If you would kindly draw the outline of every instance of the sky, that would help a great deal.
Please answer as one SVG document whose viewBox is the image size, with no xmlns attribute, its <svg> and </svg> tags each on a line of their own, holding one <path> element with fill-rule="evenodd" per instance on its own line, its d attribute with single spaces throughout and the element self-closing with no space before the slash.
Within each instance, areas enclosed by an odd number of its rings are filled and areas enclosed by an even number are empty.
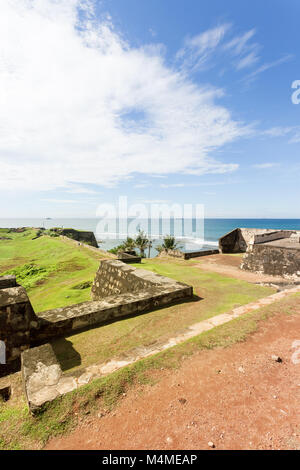
<svg viewBox="0 0 300 470">
<path fill-rule="evenodd" d="M 129 203 L 204 204 L 205 217 L 244 218 L 300 218 L 300 99 L 299 22 L 300 4 L 298 0 L 209 0 L 94 0 L 0 0 L 0 217 L 95 217 L 99 204 L 116 202 L 119 196 L 127 196 Z"/>
</svg>

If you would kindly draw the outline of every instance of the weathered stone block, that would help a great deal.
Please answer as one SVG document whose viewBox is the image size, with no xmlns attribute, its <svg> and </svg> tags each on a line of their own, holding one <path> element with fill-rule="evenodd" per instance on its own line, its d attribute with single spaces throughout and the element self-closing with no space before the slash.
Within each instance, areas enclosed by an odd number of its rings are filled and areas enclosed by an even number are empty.
<svg viewBox="0 0 300 470">
<path fill-rule="evenodd" d="M 222 253 L 231 253 L 246 252 L 249 246 L 255 244 L 259 243 L 263 243 L 274 240 L 283 239 L 287 239 L 298 234 L 299 237 L 300 232 L 289 230 L 258 229 L 244 228 L 237 228 L 226 234 L 219 239 L 219 248 Z"/>
<path fill-rule="evenodd" d="M 133 268 L 119 261 L 102 261 L 96 276 L 92 291 L 94 300 L 61 308 L 45 311 L 36 316 L 24 288 L 20 286 L 6 289 L 0 289 L 0 340 L 4 341 L 7 353 L 6 364 L 1 367 L 0 374 L 5 375 L 11 372 L 14 367 L 19 368 L 21 353 L 31 347 L 58 336 L 64 336 L 76 330 L 103 324 L 121 317 L 141 313 L 192 297 L 193 293 L 192 287 L 149 271 Z M 38 377 L 43 377 L 46 373 L 42 364 Z M 31 357 L 30 353 L 23 354 L 24 359 Z M 65 382 L 58 387 L 68 387 Z M 52 366 L 47 372 L 55 370 Z"/>
<path fill-rule="evenodd" d="M 60 395 L 71 391 L 78 387 L 74 377 L 64 377 L 52 347 L 49 343 L 44 345 L 24 351 L 22 355 L 22 377 L 24 390 L 31 413 L 35 413 L 45 404 L 53 400 Z"/>
<path fill-rule="evenodd" d="M 21 352 L 30 346 L 30 335 L 33 323 L 37 324 L 38 322 L 26 292 L 22 286 L 0 289 L 0 340 L 4 341 L 6 349 L 6 364 L 1 367 L 0 375 L 3 376 L 19 368 L 19 363 Z"/>
<path fill-rule="evenodd" d="M 300 278 L 300 244 L 296 243 L 293 247 L 292 243 L 286 242 L 281 244 L 286 246 L 280 246 L 275 241 L 270 243 L 258 244 L 249 247 L 243 259 L 241 266 L 242 269 L 266 274 L 276 276 L 280 276 L 296 280 Z"/>
<path fill-rule="evenodd" d="M 0 279 L 0 289 L 4 289 L 14 287 L 18 286 L 17 285 L 16 280 L 16 276 L 14 275 L 7 275 L 5 276 L 1 276 Z"/>
<path fill-rule="evenodd" d="M 134 293 L 144 291 L 149 291 L 149 289 L 158 288 L 164 289 L 167 285 L 168 287 L 172 286 L 176 290 L 179 288 L 187 287 L 186 284 L 179 283 L 172 279 L 167 278 L 146 270 L 134 268 L 116 260 L 103 260 L 96 274 L 92 290 L 92 296 L 93 300 L 101 300 L 108 296 L 129 293 Z"/>
</svg>

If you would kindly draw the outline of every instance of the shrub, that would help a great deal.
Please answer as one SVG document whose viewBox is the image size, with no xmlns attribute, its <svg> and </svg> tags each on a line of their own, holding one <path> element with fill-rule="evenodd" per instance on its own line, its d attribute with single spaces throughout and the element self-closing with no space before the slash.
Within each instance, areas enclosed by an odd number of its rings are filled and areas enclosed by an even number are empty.
<svg viewBox="0 0 300 470">
<path fill-rule="evenodd" d="M 72 287 L 72 289 L 76 289 L 81 290 L 91 287 L 92 283 L 92 281 L 84 281 L 82 282 L 77 284 Z"/>
<path fill-rule="evenodd" d="M 39 266 L 32 263 L 28 263 L 8 271 L 2 274 L 12 274 L 16 276 L 16 281 L 20 284 L 25 288 L 28 289 L 35 286 L 38 282 L 43 280 L 48 277 L 50 273 L 56 270 L 56 266 L 52 265 L 48 266 Z"/>
</svg>

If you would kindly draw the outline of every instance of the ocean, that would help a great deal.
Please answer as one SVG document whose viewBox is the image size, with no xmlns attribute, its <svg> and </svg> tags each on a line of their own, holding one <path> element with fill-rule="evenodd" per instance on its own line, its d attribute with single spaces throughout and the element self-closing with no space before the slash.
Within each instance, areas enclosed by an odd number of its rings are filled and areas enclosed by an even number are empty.
<svg viewBox="0 0 300 470">
<path fill-rule="evenodd" d="M 141 221 L 141 228 L 144 228 L 147 233 L 151 233 L 151 238 L 153 241 L 153 247 L 150 252 L 151 257 L 157 254 L 155 246 L 161 243 L 162 236 L 168 234 L 175 235 L 179 245 L 183 251 L 192 251 L 209 249 L 218 246 L 218 240 L 221 236 L 238 227 L 249 228 L 257 228 L 280 229 L 300 230 L 300 219 L 236 219 L 206 218 L 203 222 L 191 221 L 193 228 L 182 236 L 182 219 L 177 219 L 170 222 L 165 220 L 155 220 L 150 223 L 147 221 Z M 0 218 L 0 228 L 12 227 L 13 228 L 26 226 L 31 227 L 43 227 L 48 228 L 55 227 L 74 228 L 80 230 L 94 231 L 101 249 L 107 250 L 120 244 L 126 236 L 126 233 L 117 234 L 117 229 L 111 230 L 108 223 L 104 230 L 98 228 L 99 219 L 95 218 L 53 218 L 49 219 L 37 218 Z"/>
</svg>

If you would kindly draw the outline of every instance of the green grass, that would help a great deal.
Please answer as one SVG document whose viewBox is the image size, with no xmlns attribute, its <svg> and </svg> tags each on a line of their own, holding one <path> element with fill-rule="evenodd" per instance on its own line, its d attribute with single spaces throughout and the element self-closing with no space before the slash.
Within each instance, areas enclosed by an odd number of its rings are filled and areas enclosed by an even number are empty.
<svg viewBox="0 0 300 470">
<path fill-rule="evenodd" d="M 126 356 L 133 348 L 149 345 L 158 341 L 164 341 L 189 325 L 268 295 L 274 292 L 272 288 L 263 287 L 198 269 L 195 261 L 153 259 L 144 261 L 136 267 L 147 269 L 192 285 L 196 296 L 194 300 L 123 320 L 74 335 L 64 339 L 53 341 L 54 348 L 64 370 Z M 243 339 L 257 328 L 258 320 L 268 314 L 267 307 L 260 312 L 253 313 L 216 328 L 174 348 L 136 363 L 52 402 L 40 415 L 34 418 L 29 415 L 24 398 L 20 398 L 20 404 L 0 403 L 0 449 L 38 448 L 51 436 L 62 434 L 76 425 L 78 418 L 102 406 L 108 410 L 115 406 L 122 395 L 129 388 L 138 384 L 151 383 L 151 374 L 163 368 L 179 367 L 183 358 L 201 349 L 228 346 Z M 36 311 L 68 305 L 90 299 L 90 284 L 93 279 L 102 255 L 83 247 L 77 247 L 71 241 L 45 236 L 32 240 L 36 234 L 36 230 L 28 230 L 22 233 L 8 233 L 12 240 L 0 240 L 0 273 L 15 271 L 19 281 L 27 286 L 30 299 Z M 1 235 L 6 236 L 6 232 L 2 230 Z"/>
<path fill-rule="evenodd" d="M 57 265 L 41 266 L 32 263 L 28 263 L 9 270 L 1 274 L 12 274 L 16 275 L 17 282 L 21 284 L 24 288 L 28 290 L 38 285 L 48 277 L 51 273 L 55 273 L 58 269 Z"/>
<path fill-rule="evenodd" d="M 272 293 L 273 289 L 259 286 L 211 272 L 205 272 L 195 267 L 197 261 L 169 260 L 158 259 L 143 260 L 143 264 L 135 265 L 192 285 L 194 289 L 195 301 L 179 304 L 127 319 L 70 336 L 67 340 L 58 339 L 52 343 L 64 370 L 95 363 L 104 362 L 113 357 L 122 357 L 132 349 L 141 346 L 146 346 L 157 341 L 165 341 L 179 331 L 194 323 L 228 311 L 237 306 L 245 304 Z M 27 230 L 21 233 L 9 233 L 13 240 L 0 240 L 0 273 L 15 273 L 19 282 L 26 287 L 31 301 L 36 312 L 90 300 L 90 287 L 102 255 L 83 247 L 79 247 L 68 240 L 43 236 L 33 240 L 37 230 Z"/>
<path fill-rule="evenodd" d="M 135 363 L 103 378 L 97 380 L 77 390 L 57 399 L 45 406 L 43 412 L 34 417 L 30 415 L 22 400 L 20 404 L 12 406 L 0 402 L 0 449 L 20 449 L 41 448 L 49 438 L 63 434 L 73 429 L 85 416 L 101 411 L 108 412 L 118 405 L 124 393 L 133 387 L 140 387 L 145 384 L 154 384 L 164 375 L 163 369 L 178 369 L 185 359 L 202 350 L 212 349 L 218 347 L 229 347 L 234 344 L 245 340 L 259 328 L 260 323 L 277 314 L 293 315 L 300 314 L 300 294 L 294 294 L 282 300 L 253 312 L 246 314 L 223 325 L 217 327 L 170 349 Z"/>
<path fill-rule="evenodd" d="M 274 289 L 267 287 L 263 287 L 240 280 L 234 279 L 210 272 L 205 272 L 195 267 L 195 262 L 191 261 L 171 260 L 164 260 L 158 259 L 143 260 L 143 263 L 135 266 L 151 270 L 165 276 L 170 277 L 193 286 L 194 292 L 198 297 L 193 300 L 161 309 L 155 310 L 145 314 L 120 320 L 114 323 L 102 326 L 64 338 L 59 338 L 51 342 L 56 354 L 64 370 L 85 367 L 94 363 L 101 363 L 113 358 L 123 359 L 133 348 L 148 346 L 157 342 L 164 342 L 190 325 L 216 315 L 229 311 L 235 307 L 242 305 L 274 293 Z"/>
<path fill-rule="evenodd" d="M 10 236 L 13 240 L 0 240 L 0 273 L 15 273 L 18 281 L 26 288 L 30 299 L 36 312 L 48 309 L 69 305 L 83 301 L 90 300 L 90 288 L 82 289 L 73 289 L 76 285 L 86 282 L 91 283 L 99 266 L 99 260 L 104 256 L 83 246 L 75 246 L 73 242 L 65 239 L 43 236 L 33 240 L 36 234 L 36 230 L 29 229 L 21 233 L 10 233 L 2 231 L 1 236 Z"/>
</svg>

